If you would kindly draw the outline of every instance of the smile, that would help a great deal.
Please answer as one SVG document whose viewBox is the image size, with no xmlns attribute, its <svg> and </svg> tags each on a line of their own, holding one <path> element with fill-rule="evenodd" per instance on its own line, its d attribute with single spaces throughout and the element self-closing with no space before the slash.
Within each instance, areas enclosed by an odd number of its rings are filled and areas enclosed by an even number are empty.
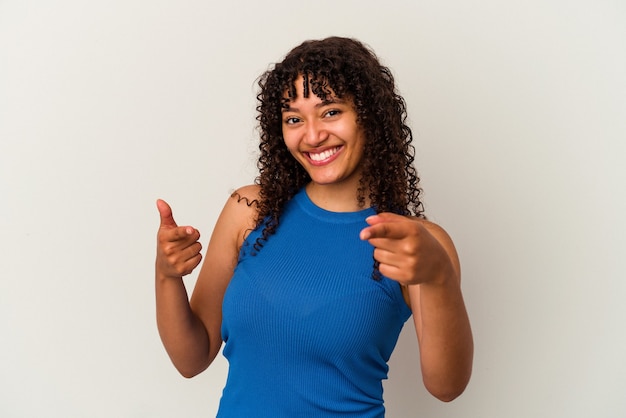
<svg viewBox="0 0 626 418">
<path fill-rule="evenodd" d="M 338 152 L 341 147 L 338 147 L 340 146 L 325 150 L 321 152 L 316 153 L 312 152 L 307 152 L 308 155 L 311 160 L 315 162 L 322 162 L 329 159 Z"/>
</svg>

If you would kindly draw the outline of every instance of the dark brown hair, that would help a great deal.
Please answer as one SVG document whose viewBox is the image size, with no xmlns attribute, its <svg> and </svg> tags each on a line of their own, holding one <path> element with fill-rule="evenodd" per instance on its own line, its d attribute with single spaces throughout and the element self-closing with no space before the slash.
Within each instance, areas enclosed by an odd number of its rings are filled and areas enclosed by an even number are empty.
<svg viewBox="0 0 626 418">
<path fill-rule="evenodd" d="M 411 143 L 413 138 L 411 130 L 406 123 L 406 105 L 404 99 L 397 93 L 393 76 L 390 70 L 381 64 L 372 50 L 357 40 L 338 37 L 331 37 L 321 40 L 306 41 L 289 52 L 282 62 L 276 64 L 259 78 L 257 117 L 260 129 L 260 155 L 258 161 L 259 175 L 256 179 L 256 184 L 260 185 L 257 226 L 264 225 L 262 236 L 254 245 L 256 251 L 276 231 L 284 205 L 311 180 L 306 171 L 292 156 L 285 145 L 282 133 L 282 108 L 285 104 L 285 92 L 290 97 L 295 97 L 295 81 L 300 75 L 304 76 L 304 90 L 306 96 L 311 92 L 324 101 L 331 93 L 340 98 L 351 98 L 357 114 L 357 123 L 362 127 L 366 139 L 363 158 L 363 173 L 357 195 L 358 203 L 363 206 L 367 197 L 377 212 L 388 212 L 423 217 L 423 207 L 420 197 L 419 179 L 414 166 L 414 148 Z"/>
</svg>

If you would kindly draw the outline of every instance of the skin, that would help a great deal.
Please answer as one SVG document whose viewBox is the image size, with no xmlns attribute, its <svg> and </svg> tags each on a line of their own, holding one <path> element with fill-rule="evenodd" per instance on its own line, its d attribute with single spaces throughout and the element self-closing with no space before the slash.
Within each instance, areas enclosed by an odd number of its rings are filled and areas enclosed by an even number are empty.
<svg viewBox="0 0 626 418">
<path fill-rule="evenodd" d="M 206 251 L 206 256 L 190 301 L 189 301 L 182 277 L 188 274 L 200 263 L 201 257 L 200 253 L 199 234 L 194 228 L 187 226 L 177 226 L 172 216 L 171 207 L 162 200 L 156 201 L 161 220 L 157 238 L 157 249 L 155 286 L 158 329 L 163 343 L 175 367 L 184 377 L 193 377 L 206 369 L 216 357 L 222 344 L 221 331 L 221 312 L 223 296 L 234 270 L 239 250 L 244 240 L 245 231 L 254 227 L 255 209 L 231 197 L 226 203 L 216 223 Z M 258 186 L 247 186 L 237 192 L 252 199 L 258 196 Z"/>
<path fill-rule="evenodd" d="M 374 257 L 380 263 L 379 269 L 382 274 L 400 283 L 412 312 L 420 350 L 420 361 L 424 384 L 431 394 L 443 401 L 451 401 L 463 392 L 471 376 L 473 356 L 473 341 L 469 320 L 460 288 L 460 264 L 453 242 L 447 233 L 436 224 L 420 219 L 401 216 L 390 213 L 382 213 L 366 219 L 369 226 L 361 231 L 360 238 L 368 241 L 375 247 Z"/>
<path fill-rule="evenodd" d="M 361 163 L 365 140 L 362 130 L 356 122 L 356 113 L 350 100 L 334 98 L 325 103 L 312 93 L 308 98 L 303 98 L 303 80 L 300 76 L 295 82 L 297 98 L 291 101 L 288 108 L 283 110 L 283 136 L 287 147 L 293 156 L 305 169 L 312 179 L 307 188 L 307 193 L 313 202 L 326 209 L 336 211 L 354 211 L 360 209 L 355 198 L 361 173 Z"/>
<path fill-rule="evenodd" d="M 424 384 L 433 395 L 443 401 L 451 401 L 463 392 L 471 375 L 473 348 L 472 334 L 460 287 L 460 264 L 453 242 L 441 227 L 425 220 L 388 213 L 381 213 L 367 218 L 368 225 L 355 239 L 367 240 L 374 248 L 374 254 L 382 274 L 398 282 L 412 311 L 420 349 L 419 353 Z M 157 323 L 163 343 L 173 363 L 183 376 L 191 377 L 205 370 L 215 358 L 222 344 L 220 331 L 222 300 L 236 264 L 238 253 L 247 232 L 255 226 L 256 208 L 234 197 L 227 200 L 213 231 L 192 297 L 189 302 L 182 278 L 199 265 L 202 257 L 199 232 L 194 227 L 177 225 L 168 204 L 161 200 L 157 201 L 161 222 L 157 237 L 156 282 Z M 363 134 L 356 121 L 356 114 L 350 101 L 335 98 L 324 103 L 313 94 L 304 99 L 300 80 L 296 83 L 298 95 L 283 112 L 283 134 L 286 145 L 295 159 L 307 170 L 312 180 L 306 187 L 310 199 L 320 207 L 333 211 L 352 211 L 360 209 L 356 198 L 361 169 L 364 141 Z M 259 187 L 251 184 L 236 191 L 250 202 L 258 197 Z"/>
</svg>

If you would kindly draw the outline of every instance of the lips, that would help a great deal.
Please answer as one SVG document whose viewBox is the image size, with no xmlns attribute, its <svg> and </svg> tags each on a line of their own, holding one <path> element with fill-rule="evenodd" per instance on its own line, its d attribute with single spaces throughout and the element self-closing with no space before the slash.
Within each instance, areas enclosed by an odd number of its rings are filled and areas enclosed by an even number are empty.
<svg viewBox="0 0 626 418">
<path fill-rule="evenodd" d="M 333 158 L 341 148 L 341 146 L 336 146 L 338 147 L 329 148 L 322 151 L 316 152 L 309 151 L 305 153 L 313 163 L 324 163 L 328 162 L 333 159 Z"/>
</svg>

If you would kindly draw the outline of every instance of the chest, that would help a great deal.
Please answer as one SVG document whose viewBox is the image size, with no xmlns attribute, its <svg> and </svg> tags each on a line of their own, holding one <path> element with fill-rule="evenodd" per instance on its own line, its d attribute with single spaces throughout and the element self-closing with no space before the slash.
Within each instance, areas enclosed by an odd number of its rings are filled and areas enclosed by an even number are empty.
<svg viewBox="0 0 626 418">
<path fill-rule="evenodd" d="M 289 352 L 305 353 L 312 356 L 349 358 L 357 353 L 371 352 L 381 354 L 387 341 L 394 341 L 404 321 L 401 294 L 398 286 L 387 279 L 376 281 L 372 279 L 373 264 L 373 249 L 370 244 L 359 239 L 361 224 L 335 225 L 313 224 L 304 222 L 294 226 L 287 223 L 267 241 L 257 254 L 242 257 L 226 293 L 223 305 L 223 337 L 227 344 L 230 337 L 237 337 L 238 344 L 252 344 L 257 347 L 289 347 Z"/>
</svg>

